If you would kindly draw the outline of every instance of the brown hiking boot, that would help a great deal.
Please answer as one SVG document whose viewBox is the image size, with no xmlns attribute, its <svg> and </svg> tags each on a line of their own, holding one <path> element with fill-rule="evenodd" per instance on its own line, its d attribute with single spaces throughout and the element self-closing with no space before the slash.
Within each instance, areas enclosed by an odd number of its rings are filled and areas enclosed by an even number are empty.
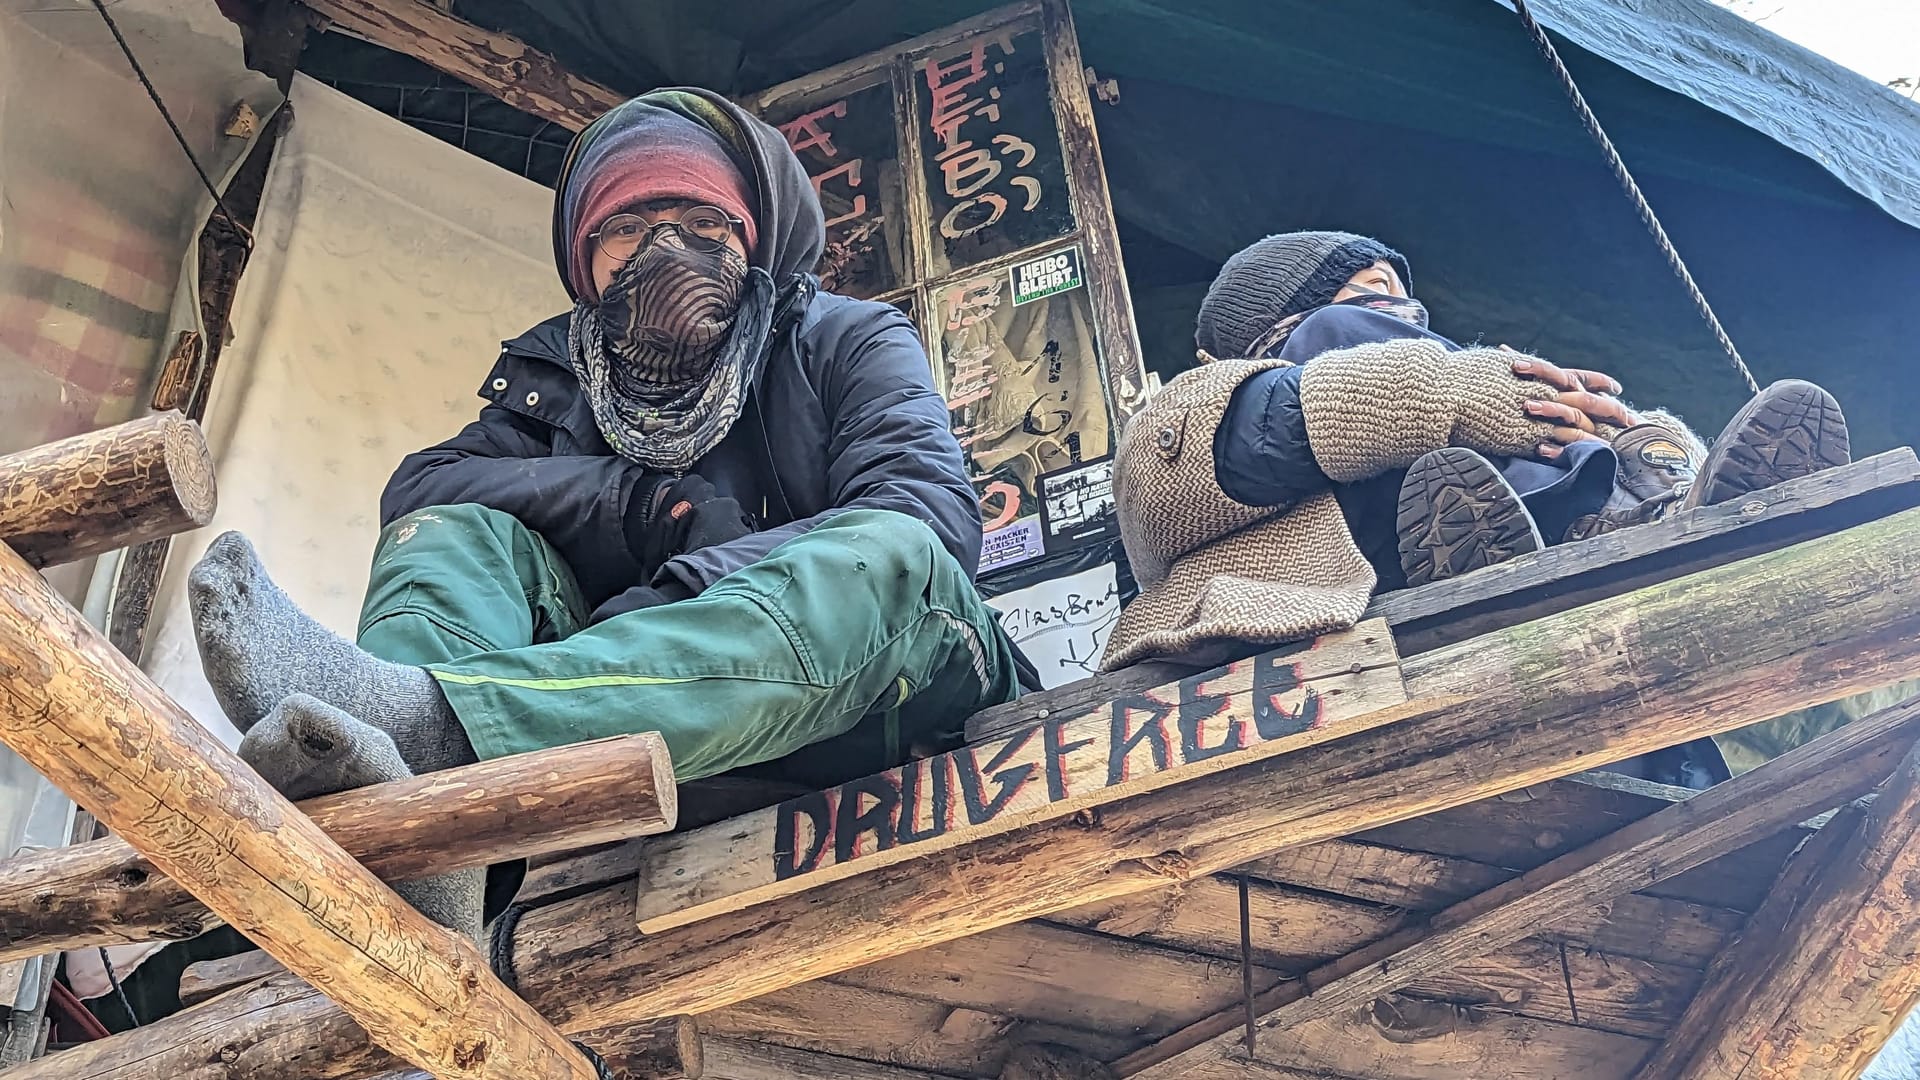
<svg viewBox="0 0 1920 1080">
<path fill-rule="evenodd" d="M 1540 549 L 1545 545 L 1537 527 L 1515 490 L 1486 458 L 1468 448 L 1450 447 L 1421 456 L 1408 471 L 1401 486 L 1396 523 L 1401 564 L 1410 587 L 1459 575 Z"/>
<path fill-rule="evenodd" d="M 1617 483 L 1622 492 L 1643 503 L 1676 493 L 1684 494 L 1693 484 L 1703 463 L 1696 448 L 1699 442 L 1690 436 L 1682 440 L 1668 427 L 1658 423 L 1642 423 L 1623 431 L 1611 441 L 1618 459 Z"/>
<path fill-rule="evenodd" d="M 1838 402 L 1822 388 L 1801 380 L 1785 380 L 1769 385 L 1740 410 L 1715 441 L 1691 490 L 1680 505 L 1684 509 L 1721 503 L 1782 482 L 1848 463 L 1851 459 L 1847 425 Z"/>
<path fill-rule="evenodd" d="M 1575 519 L 1563 538 L 1563 542 L 1575 542 L 1636 525 L 1658 521 L 1678 507 L 1696 481 L 1701 461 L 1695 438 L 1677 436 L 1670 427 L 1657 423 L 1643 423 L 1622 431 L 1611 441 L 1617 456 L 1616 489 L 1601 511 Z"/>
</svg>

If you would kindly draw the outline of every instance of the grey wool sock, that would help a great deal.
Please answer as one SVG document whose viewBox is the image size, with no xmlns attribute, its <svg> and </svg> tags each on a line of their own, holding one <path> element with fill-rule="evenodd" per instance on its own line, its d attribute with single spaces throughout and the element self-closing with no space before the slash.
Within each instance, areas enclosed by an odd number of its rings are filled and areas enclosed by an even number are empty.
<svg viewBox="0 0 1920 1080">
<path fill-rule="evenodd" d="M 414 776 L 389 735 L 311 696 L 294 693 L 249 728 L 238 749 L 239 756 L 289 799 L 298 800 Z M 427 917 L 477 942 L 481 929 L 486 868 L 476 867 L 414 882 L 392 884 L 396 892 Z"/>
<path fill-rule="evenodd" d="M 389 735 L 413 773 L 425 773 L 476 761 L 475 751 L 437 683 L 424 668 L 388 662 L 371 655 L 312 620 L 271 580 L 245 536 L 233 531 L 219 537 L 189 574 L 189 598 L 203 667 L 223 711 L 246 734 L 290 694 L 307 694 Z"/>
</svg>

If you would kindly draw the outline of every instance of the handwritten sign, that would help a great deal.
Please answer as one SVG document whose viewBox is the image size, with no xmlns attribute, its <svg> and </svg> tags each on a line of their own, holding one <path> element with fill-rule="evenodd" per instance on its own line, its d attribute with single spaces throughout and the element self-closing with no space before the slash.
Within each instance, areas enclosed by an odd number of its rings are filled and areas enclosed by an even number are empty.
<svg viewBox="0 0 1920 1080">
<path fill-rule="evenodd" d="M 942 242 L 935 252 L 938 271 L 983 261 L 1071 232 L 1074 227 L 1040 33 L 1000 29 L 980 34 L 921 62 L 921 116 L 932 217 Z"/>
<path fill-rule="evenodd" d="M 1082 572 L 1042 582 L 986 599 L 986 603 L 998 613 L 1001 627 L 1035 666 L 1045 689 L 1095 675 L 1109 635 L 1121 611 L 1116 565 L 1107 563 Z"/>
<path fill-rule="evenodd" d="M 898 168 L 897 131 L 891 85 L 885 80 L 861 88 L 836 87 L 832 100 L 802 102 L 771 118 L 807 169 L 826 218 L 826 248 L 816 270 L 825 289 L 865 299 L 892 290 L 902 283 L 899 211 L 904 199 Z"/>
<path fill-rule="evenodd" d="M 1084 712 L 1047 719 L 1000 738 L 909 764 L 698 830 L 670 836 L 648 851 L 639 870 L 639 927 L 654 933 L 861 873 L 1339 738 L 1401 718 L 1406 697 L 1391 636 L 1377 619 L 1345 633 L 1278 650 L 1140 693 L 1124 694 Z"/>
</svg>

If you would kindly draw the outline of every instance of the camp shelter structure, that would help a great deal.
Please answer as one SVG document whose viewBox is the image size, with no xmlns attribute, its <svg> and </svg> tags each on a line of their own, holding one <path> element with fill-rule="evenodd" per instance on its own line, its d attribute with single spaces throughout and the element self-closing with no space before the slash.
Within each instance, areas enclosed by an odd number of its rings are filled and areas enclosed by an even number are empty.
<svg viewBox="0 0 1920 1080">
<path fill-rule="evenodd" d="M 705 828 L 540 860 L 501 939 L 502 970 L 544 1021 L 634 1075 L 795 1076 L 1014 1076 L 1044 1057 L 1087 1074 L 1328 1077 L 1848 1075 L 1911 1002 L 1897 889 L 1911 865 L 1910 712 L 1888 711 L 1702 795 L 1581 770 L 1913 676 L 1915 459 L 1892 449 L 1852 467 L 1652 529 L 1545 553 L 1492 574 L 1380 600 L 1355 638 L 1251 657 L 1218 673 L 1148 667 L 1069 684 L 975 721 L 969 746 L 915 768 L 928 798 L 946 776 L 953 821 L 904 817 L 906 775 L 830 792 L 739 793 Z M 1176 371 L 1186 355 L 1149 331 L 1146 294 L 1186 298 L 1227 250 L 1262 231 L 1350 215 L 1441 270 L 1435 308 L 1510 320 L 1490 332 L 1563 355 L 1632 356 L 1635 367 L 1593 362 L 1709 417 L 1738 391 L 1678 298 L 1499 6 L 1460 3 L 1440 22 L 1386 28 L 1380 39 L 1490 54 L 1477 108 L 1441 109 L 1423 92 L 1356 91 L 1376 67 L 1328 42 L 1371 40 L 1340 11 L 1296 10 L 1285 49 L 1226 12 L 1168 13 L 1150 5 L 1076 6 L 1116 225 L 1148 367 Z M 1749 350 L 1763 375 L 1805 373 L 1791 334 L 1845 325 L 1818 373 L 1858 409 L 1868 451 L 1906 441 L 1887 382 L 1895 324 L 1879 304 L 1914 252 L 1898 131 L 1836 175 L 1814 164 L 1848 134 L 1768 109 L 1779 130 L 1757 132 L 1723 114 L 1739 96 L 1654 82 L 1604 52 L 1605 37 L 1560 5 L 1542 11 L 1560 31 L 1600 108 L 1670 139 L 1620 137 L 1689 253 L 1709 285 L 1764 267 L 1783 276 L 1734 293 L 1770 317 L 1796 294 L 1819 314 Z M 739 15 L 805 55 L 787 66 L 697 49 L 727 12 L 659 14 L 664 31 L 596 57 L 523 9 L 328 2 L 311 8 L 352 32 L 462 71 L 540 118 L 516 144 L 529 172 L 551 125 L 618 98 L 638 55 L 716 65 L 670 77 L 748 94 L 981 12 L 959 9 Z M 302 961 L 319 992 L 245 965 L 196 972 L 200 1009 L 22 1067 L 21 1076 L 379 1075 L 433 1052 L 425 1039 L 372 1042 L 348 1015 L 374 1016 L 366 985 L 278 939 L 265 944 Z M 163 921 L 137 886 L 104 890 L 98 923 L 43 927 L 37 948 L 82 947 L 215 921 L 175 890 Z M 1854 114 L 1897 122 L 1905 106 L 1804 56 L 1681 4 L 1640 9 L 1644 20 L 1688 18 L 1842 96 Z M 725 871 L 768 866 L 779 846 L 710 852 L 849 805 L 850 857 L 811 826 L 821 856 L 743 886 Z M 1083 786 L 1065 748 L 1120 723 L 1119 759 L 1154 774 Z M 576 1060 L 489 984 L 482 996 L 517 1024 L 494 1061 Z M 1531 182 L 1498 189 L 1501 229 L 1469 234 L 1473 204 L 1487 210 L 1488 146 L 1513 156 Z M 704 859 L 702 910 L 647 912 L 653 882 Z M 993 783 L 1045 784 L 1053 762 L 1063 797 L 994 806 Z M 442 858 L 487 859 L 456 836 L 410 847 L 415 874 Z M 1298 85 L 1248 100 L 1224 82 L 1284 70 Z M 1455 199 L 1410 206 L 1406 189 L 1431 198 L 1448 161 L 1461 166 Z M 1809 287 L 1841 265 L 1870 271 L 1858 292 Z M 214 882 L 182 874 L 179 884 L 221 912 L 236 912 Z M 1820 258 L 1771 260 L 1754 254 L 1785 235 Z M 1427 170 L 1383 168 L 1371 153 L 1413 147 Z M 1142 57 L 1183 47 L 1213 63 L 1151 68 Z M 1296 64 L 1224 60 L 1249 42 Z M 107 651 L 91 649 L 84 669 L 130 679 Z M 1817 820 L 1893 777 L 1872 807 Z M 1125 116 L 1161 117 L 1126 154 Z M 441 1075 L 479 1075 L 473 1054 L 451 1053 Z M 1305 724 L 1310 701 L 1363 703 Z M 65 658 L 16 619 L 11 640 Z M 110 880 L 163 889 L 168 877 L 143 870 Z M 253 22 L 263 61 L 282 22 Z M 1641 338 L 1582 339 L 1583 326 Z M 397 923 L 394 940 L 431 939 Z"/>
</svg>

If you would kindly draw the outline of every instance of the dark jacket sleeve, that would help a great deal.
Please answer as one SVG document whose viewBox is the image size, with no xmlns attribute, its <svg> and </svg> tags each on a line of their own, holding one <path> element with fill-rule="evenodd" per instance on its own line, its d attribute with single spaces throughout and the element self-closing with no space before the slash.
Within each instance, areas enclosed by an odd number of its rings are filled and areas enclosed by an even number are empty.
<svg viewBox="0 0 1920 1080">
<path fill-rule="evenodd" d="M 847 304 L 826 316 L 812 336 L 812 347 L 826 352 L 826 374 L 820 390 L 829 434 L 827 489 L 831 507 L 807 518 L 672 559 L 662 571 L 699 592 L 720 578 L 759 560 L 781 544 L 804 533 L 841 511 L 857 508 L 890 509 L 926 522 L 970 576 L 977 569 L 983 535 L 978 501 L 968 480 L 960 449 L 950 429 L 946 405 L 932 384 L 929 360 L 910 321 L 887 304 Z"/>
<path fill-rule="evenodd" d="M 551 428 L 496 405 L 487 405 L 477 419 L 450 440 L 405 457 L 387 485 L 380 502 L 382 526 L 408 513 L 430 506 L 475 503 L 511 514 L 542 536 L 581 574 L 596 579 L 579 582 L 588 595 L 604 595 L 640 582 L 643 570 L 628 548 L 626 510 L 636 488 L 651 481 L 643 468 L 618 456 L 551 456 Z"/>
<path fill-rule="evenodd" d="M 1245 505 L 1289 507 L 1332 487 L 1332 482 L 1319 466 L 1310 447 L 1299 393 L 1301 366 L 1263 370 L 1239 384 L 1214 435 L 1215 476 L 1224 494 Z"/>
</svg>

